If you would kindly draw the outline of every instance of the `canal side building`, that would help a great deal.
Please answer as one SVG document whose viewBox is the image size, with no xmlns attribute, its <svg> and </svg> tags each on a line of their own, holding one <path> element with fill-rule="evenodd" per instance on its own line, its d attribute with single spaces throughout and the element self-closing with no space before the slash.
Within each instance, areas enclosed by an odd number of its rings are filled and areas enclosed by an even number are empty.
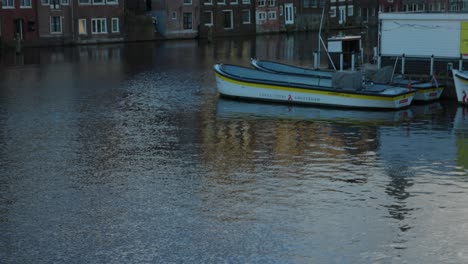
<svg viewBox="0 0 468 264">
<path fill-rule="evenodd" d="M 256 33 L 263 33 L 280 32 L 280 22 L 279 5 L 280 0 L 258 0 L 260 1 L 255 1 Z"/>
<path fill-rule="evenodd" d="M 209 38 L 220 36 L 228 36 L 251 35 L 256 33 L 255 12 L 256 0 L 201 0 L 200 6 L 201 14 L 201 20 L 199 30 L 200 37 Z"/>
<path fill-rule="evenodd" d="M 44 44 L 67 44 L 71 43 L 73 38 L 71 5 L 70 0 L 39 0 L 37 7 L 38 23 L 38 31 L 40 40 Z"/>
<path fill-rule="evenodd" d="M 143 14 L 151 19 L 151 23 L 153 24 L 155 36 L 170 39 L 194 38 L 198 36 L 198 29 L 200 22 L 200 0 L 139 0 L 132 3 L 129 9 L 138 14 Z"/>
<path fill-rule="evenodd" d="M 75 0 L 73 6 L 72 18 L 74 22 L 73 29 L 73 41 L 77 43 L 117 42 L 124 40 L 124 33 L 123 35 L 125 12 L 125 0 Z"/>
<path fill-rule="evenodd" d="M 36 10 L 38 0 L 2 0 L 0 11 L 0 38 L 1 42 L 9 45 L 13 45 L 18 37 L 22 43 L 34 43 L 38 41 L 38 35 L 37 26 L 38 22 Z"/>
</svg>

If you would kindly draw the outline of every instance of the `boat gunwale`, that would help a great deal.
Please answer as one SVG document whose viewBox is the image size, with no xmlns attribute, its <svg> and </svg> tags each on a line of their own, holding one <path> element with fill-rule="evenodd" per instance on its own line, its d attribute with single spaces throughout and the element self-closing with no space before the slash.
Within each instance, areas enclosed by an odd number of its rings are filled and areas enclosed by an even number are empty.
<svg viewBox="0 0 468 264">
<path fill-rule="evenodd" d="M 260 60 L 251 58 L 251 65 L 256 68 L 262 71 L 284 75 L 292 75 L 296 76 L 309 77 L 314 76 L 315 78 L 326 79 L 331 79 L 331 77 L 324 76 L 305 73 L 291 73 L 278 71 L 269 69 L 257 64 L 252 64 L 253 61 L 263 61 L 289 67 L 300 70 L 314 71 L 314 69 L 310 69 L 291 65 L 279 62 L 267 60 Z M 412 87 L 412 89 L 418 91 L 416 92 L 425 93 L 429 90 L 434 89 L 434 91 L 441 89 L 445 89 L 445 86 L 433 86 L 429 87 Z M 395 86 L 393 87 L 403 88 L 407 86 L 407 84 L 401 83 L 388 83 L 374 82 L 374 84 L 380 85 Z M 414 85 L 418 85 L 423 84 L 428 82 L 424 81 L 417 80 L 419 81 L 412 81 L 411 84 Z M 332 73 L 332 71 L 323 71 L 328 72 Z"/>
</svg>

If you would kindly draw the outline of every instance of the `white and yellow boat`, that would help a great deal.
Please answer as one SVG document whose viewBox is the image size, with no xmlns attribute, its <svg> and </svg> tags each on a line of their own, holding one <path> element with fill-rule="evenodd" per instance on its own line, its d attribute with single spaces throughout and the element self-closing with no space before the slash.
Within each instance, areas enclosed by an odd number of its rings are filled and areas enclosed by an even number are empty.
<svg viewBox="0 0 468 264">
<path fill-rule="evenodd" d="M 214 67 L 218 91 L 223 96 L 254 100 L 270 101 L 299 104 L 307 104 L 331 107 L 372 109 L 387 109 L 392 110 L 401 109 L 410 106 L 415 94 L 415 90 L 410 90 L 406 88 L 379 84 L 374 84 L 364 85 L 362 82 L 362 76 L 360 72 L 334 72 L 332 78 L 325 78 L 271 73 L 249 68 L 239 66 L 223 64 L 215 64 Z"/>
<path fill-rule="evenodd" d="M 461 71 L 453 69 L 452 70 L 455 88 L 456 92 L 457 100 L 460 104 L 468 105 L 468 71 Z"/>
</svg>

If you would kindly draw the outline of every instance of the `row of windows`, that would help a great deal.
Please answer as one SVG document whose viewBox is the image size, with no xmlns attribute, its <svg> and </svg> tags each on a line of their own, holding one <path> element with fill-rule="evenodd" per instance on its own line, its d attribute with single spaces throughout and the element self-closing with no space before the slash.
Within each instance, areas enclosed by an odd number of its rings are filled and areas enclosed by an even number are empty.
<svg viewBox="0 0 468 264">
<path fill-rule="evenodd" d="M 107 18 L 91 18 L 91 34 L 107 34 L 108 32 L 107 22 Z M 53 34 L 61 34 L 63 31 L 63 16 L 50 16 L 50 32 Z M 80 35 L 84 35 L 88 34 L 87 23 L 87 19 L 78 19 L 78 32 Z M 111 18 L 111 33 L 120 33 L 120 27 L 119 18 Z"/>
<path fill-rule="evenodd" d="M 118 0 L 78 0 L 78 3 L 84 5 L 88 4 L 91 5 L 91 4 L 96 5 L 102 5 L 106 4 L 113 5 L 118 4 Z M 70 0 L 42 0 L 40 1 L 41 5 L 49 5 L 53 6 L 64 5 L 68 5 L 70 4 Z M 2 0 L 2 7 L 5 8 L 14 8 L 15 4 L 15 0 Z M 20 7 L 23 8 L 28 7 L 32 7 L 32 0 L 16 0 L 20 2 Z M 184 0 L 184 4 L 185 2 L 186 1 L 190 1 L 191 4 L 191 0 Z"/>
<path fill-rule="evenodd" d="M 15 4 L 14 3 L 15 0 L 2 0 L 2 7 L 5 8 L 14 8 Z M 19 0 L 20 2 L 20 7 L 23 8 L 28 7 L 32 7 L 32 0 Z"/>
<path fill-rule="evenodd" d="M 222 11 L 223 15 L 222 20 L 224 29 L 233 29 L 234 23 L 233 11 L 231 10 L 224 10 Z M 214 25 L 213 18 L 213 11 L 203 11 L 202 21 L 205 26 L 212 26 Z M 250 10 L 242 10 L 241 13 L 241 20 L 242 24 L 251 24 L 251 14 Z"/>
<path fill-rule="evenodd" d="M 228 1 L 229 1 L 230 4 L 238 4 L 240 1 L 243 4 L 251 4 L 251 0 L 207 0 L 203 0 L 203 3 L 206 5 L 213 5 L 213 2 L 216 1 L 217 4 L 225 5 L 227 2 Z"/>
<path fill-rule="evenodd" d="M 268 17 L 268 20 L 277 20 L 277 12 L 275 11 L 270 11 L 268 12 L 257 12 L 257 22 L 259 22 L 259 24 L 266 21 Z"/>
</svg>

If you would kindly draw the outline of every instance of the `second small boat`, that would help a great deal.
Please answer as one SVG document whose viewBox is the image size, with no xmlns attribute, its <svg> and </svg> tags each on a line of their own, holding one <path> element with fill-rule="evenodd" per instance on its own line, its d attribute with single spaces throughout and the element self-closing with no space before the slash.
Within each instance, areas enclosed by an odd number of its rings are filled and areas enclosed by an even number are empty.
<svg viewBox="0 0 468 264">
<path fill-rule="evenodd" d="M 390 69 L 390 75 L 387 68 L 380 71 L 376 70 L 371 74 L 372 75 L 371 79 L 367 80 L 364 77 L 363 81 L 372 81 L 376 83 L 406 88 L 410 88 L 416 90 L 414 101 L 427 102 L 438 100 L 442 94 L 444 88 L 438 84 L 438 83 L 434 75 L 430 82 L 416 81 L 412 81 L 401 78 L 391 78 L 391 73 L 392 69 Z M 254 68 L 263 71 L 280 74 L 291 74 L 303 76 L 326 78 L 332 78 L 334 71 L 320 70 L 308 68 L 294 66 L 277 62 L 265 60 L 251 59 L 250 63 Z M 365 75 L 370 75 L 366 71 Z M 376 78 L 373 76 L 379 76 Z"/>
</svg>

